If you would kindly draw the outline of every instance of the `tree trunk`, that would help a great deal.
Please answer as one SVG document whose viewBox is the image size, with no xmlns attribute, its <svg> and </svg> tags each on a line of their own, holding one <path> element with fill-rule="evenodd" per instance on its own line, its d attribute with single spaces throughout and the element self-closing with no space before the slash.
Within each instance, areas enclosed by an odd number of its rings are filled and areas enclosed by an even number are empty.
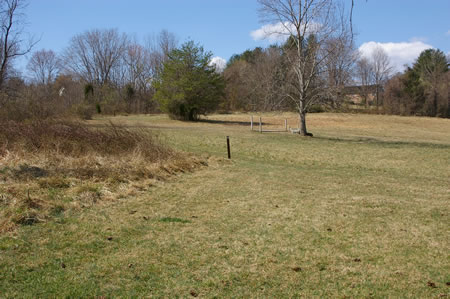
<svg viewBox="0 0 450 299">
<path fill-rule="evenodd" d="M 376 102 L 377 110 L 378 112 L 378 85 L 377 88 L 375 92 L 376 98 Z"/>
<path fill-rule="evenodd" d="M 379 89 L 377 84 L 376 89 L 376 110 L 379 111 Z"/>
<path fill-rule="evenodd" d="M 433 93 L 433 103 L 434 115 L 433 115 L 434 117 L 438 116 L 438 95 L 436 90 L 434 88 Z"/>
<path fill-rule="evenodd" d="M 306 112 L 301 110 L 299 112 L 299 134 L 303 136 L 312 136 L 312 134 L 307 132 L 306 123 Z"/>
</svg>

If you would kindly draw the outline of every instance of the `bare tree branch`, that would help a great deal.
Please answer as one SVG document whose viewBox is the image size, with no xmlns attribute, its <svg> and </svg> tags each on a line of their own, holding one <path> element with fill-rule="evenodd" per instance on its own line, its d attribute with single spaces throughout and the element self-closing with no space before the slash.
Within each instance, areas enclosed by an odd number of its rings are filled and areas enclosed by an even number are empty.
<svg viewBox="0 0 450 299">
<path fill-rule="evenodd" d="M 348 26 L 344 25 L 343 10 L 339 7 L 340 0 L 259 0 L 261 19 L 266 22 L 272 22 L 281 23 L 289 36 L 287 54 L 291 67 L 290 75 L 292 74 L 291 83 L 286 96 L 294 101 L 299 113 L 299 133 L 303 135 L 310 135 L 306 128 L 306 113 L 310 106 L 329 93 L 324 87 L 321 76 L 325 71 L 325 64 L 333 57 L 338 57 L 337 52 L 342 48 L 332 46 L 327 42 L 331 40 L 341 40 L 348 35 Z"/>
<path fill-rule="evenodd" d="M 14 60 L 19 57 L 28 54 L 37 43 L 37 41 L 30 37 L 26 42 L 23 38 L 24 32 L 24 18 L 23 11 L 26 7 L 27 3 L 26 0 L 2 0 L 0 3 L 0 88 L 1 90 L 12 69 L 12 65 Z"/>
<path fill-rule="evenodd" d="M 110 84 L 120 84 L 123 73 L 120 69 L 122 66 L 122 62 L 129 42 L 128 38 L 125 34 L 121 34 L 115 29 L 107 30 L 93 30 L 74 36 L 71 40 L 70 45 L 66 50 L 63 56 L 65 68 L 66 72 L 76 75 L 87 82 L 101 85 Z"/>
<path fill-rule="evenodd" d="M 33 81 L 39 84 L 46 85 L 52 83 L 56 78 L 58 74 L 60 67 L 60 61 L 55 52 L 51 50 L 46 50 L 45 49 L 38 51 L 34 52 L 27 65 L 27 70 L 31 73 Z"/>
</svg>

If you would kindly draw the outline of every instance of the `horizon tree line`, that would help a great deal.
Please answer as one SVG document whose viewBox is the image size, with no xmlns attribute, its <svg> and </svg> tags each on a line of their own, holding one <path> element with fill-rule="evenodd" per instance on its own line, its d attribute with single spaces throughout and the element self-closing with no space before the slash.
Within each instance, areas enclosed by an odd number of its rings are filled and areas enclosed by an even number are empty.
<svg viewBox="0 0 450 299">
<path fill-rule="evenodd" d="M 224 88 L 224 92 L 213 92 L 216 98 L 206 97 L 200 92 L 188 101 L 196 104 L 198 111 L 212 112 L 211 106 L 224 111 L 265 111 L 282 110 L 297 111 L 299 115 L 299 134 L 307 136 L 306 117 L 307 112 L 342 109 L 347 100 L 346 94 L 348 86 L 359 85 L 363 103 L 367 109 L 371 106 L 369 95 L 374 89 L 374 102 L 378 112 L 449 117 L 448 88 L 448 58 L 441 52 L 425 51 L 405 73 L 395 75 L 391 81 L 393 69 L 388 56 L 382 48 L 377 48 L 368 56 L 363 55 L 354 47 L 353 32 L 343 2 L 336 0 L 259 0 L 261 21 L 281 24 L 281 31 L 271 33 L 285 36 L 284 42 L 264 48 L 259 47 L 231 56 L 223 73 L 218 74 L 224 82 L 215 84 Z M 70 110 L 85 118 L 89 118 L 94 113 L 142 113 L 155 112 L 169 106 L 167 100 L 155 95 L 162 86 L 168 90 L 175 88 L 161 82 L 176 59 L 192 57 L 198 49 L 206 54 L 202 59 L 202 74 L 210 73 L 211 54 L 195 43 L 179 45 L 175 35 L 165 30 L 140 42 L 136 37 L 121 32 L 117 29 L 93 29 L 73 36 L 68 45 L 60 54 L 50 49 L 43 49 L 33 52 L 26 67 L 28 74 L 25 82 L 14 69 L 14 60 L 32 51 L 36 44 L 36 39 L 24 40 L 21 13 L 26 4 L 26 0 L 4 0 L 0 6 L 2 15 L 0 86 L 0 106 L 16 111 L 19 118 L 27 117 L 30 106 L 41 115 Z M 183 85 L 196 84 L 192 76 Z M 207 102 L 209 109 L 202 109 L 198 104 Z M 180 49 L 192 51 L 181 55 Z M 217 77 L 211 73 L 206 80 Z M 197 115 L 185 119 L 198 119 Z"/>
</svg>

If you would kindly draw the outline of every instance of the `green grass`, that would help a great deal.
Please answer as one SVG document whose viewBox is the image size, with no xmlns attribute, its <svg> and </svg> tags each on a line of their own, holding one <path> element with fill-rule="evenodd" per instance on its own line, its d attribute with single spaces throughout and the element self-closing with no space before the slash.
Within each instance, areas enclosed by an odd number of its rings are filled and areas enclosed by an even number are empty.
<svg viewBox="0 0 450 299">
<path fill-rule="evenodd" d="M 175 148 L 203 156 L 210 166 L 156 183 L 149 191 L 75 212 L 55 210 L 56 217 L 51 221 L 22 227 L 14 232 L 0 235 L 0 297 L 193 297 L 394 297 L 432 298 L 450 294 L 450 240 L 449 236 L 450 208 L 450 120 L 367 115 L 321 114 L 309 116 L 310 129 L 315 138 L 304 138 L 286 133 L 255 133 L 237 122 L 248 121 L 249 115 L 212 116 L 208 119 L 215 121 L 189 124 L 170 120 L 163 116 L 141 116 L 117 117 L 112 120 L 132 126 L 152 126 L 159 132 L 160 138 Z M 287 116 L 291 126 L 295 126 L 294 115 L 265 114 L 266 123 L 281 124 Z M 42 182 L 42 187 L 52 187 L 56 196 L 65 190 L 57 179 Z M 232 161 L 226 160 L 226 135 L 231 137 Z M 103 123 L 104 118 L 91 123 Z"/>
</svg>

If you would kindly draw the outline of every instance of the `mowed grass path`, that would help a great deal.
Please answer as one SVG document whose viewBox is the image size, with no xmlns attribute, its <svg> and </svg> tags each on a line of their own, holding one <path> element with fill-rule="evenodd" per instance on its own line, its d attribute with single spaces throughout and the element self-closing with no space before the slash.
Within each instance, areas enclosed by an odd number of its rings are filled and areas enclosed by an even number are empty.
<svg viewBox="0 0 450 299">
<path fill-rule="evenodd" d="M 164 116 L 132 116 L 111 118 L 112 121 L 134 126 L 153 127 L 165 142 L 180 150 L 196 154 L 208 159 L 209 166 L 156 184 L 146 192 L 114 202 L 101 204 L 77 213 L 64 215 L 50 222 L 22 228 L 14 233 L 0 236 L 0 297 L 92 297 L 99 296 L 196 297 L 399 297 L 434 298 L 450 294 L 450 174 L 450 120 L 385 116 L 334 114 L 309 115 L 309 127 L 315 138 L 304 138 L 287 133 L 265 133 L 249 132 L 249 115 L 216 115 L 208 117 L 208 121 L 190 124 L 171 120 Z M 295 114 L 267 114 L 262 117 L 266 125 L 283 127 L 284 117 L 295 127 Z M 232 161 L 226 160 L 226 135 L 231 137 Z M 105 118 L 91 122 L 100 125 Z"/>
</svg>

